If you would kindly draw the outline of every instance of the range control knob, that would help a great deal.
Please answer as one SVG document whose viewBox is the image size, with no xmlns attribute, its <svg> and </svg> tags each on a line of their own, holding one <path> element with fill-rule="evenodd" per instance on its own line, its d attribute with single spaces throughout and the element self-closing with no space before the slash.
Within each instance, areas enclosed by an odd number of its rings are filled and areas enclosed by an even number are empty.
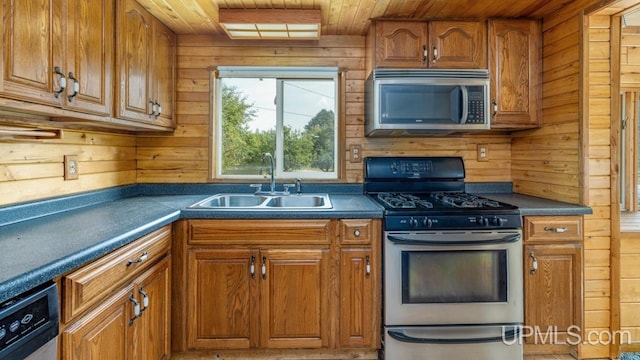
<svg viewBox="0 0 640 360">
<path fill-rule="evenodd" d="M 506 219 L 497 217 L 493 217 L 491 220 L 491 224 L 494 226 L 502 227 L 506 221 Z"/>
<path fill-rule="evenodd" d="M 479 226 L 489 226 L 489 219 L 482 216 L 480 216 L 476 218 L 476 221 Z"/>
<path fill-rule="evenodd" d="M 433 221 L 430 219 L 426 217 L 423 220 L 423 226 L 426 228 L 431 228 L 433 224 Z"/>
<path fill-rule="evenodd" d="M 418 220 L 413 217 L 411 217 L 409 221 L 409 224 L 411 228 L 417 228 L 418 226 Z"/>
</svg>

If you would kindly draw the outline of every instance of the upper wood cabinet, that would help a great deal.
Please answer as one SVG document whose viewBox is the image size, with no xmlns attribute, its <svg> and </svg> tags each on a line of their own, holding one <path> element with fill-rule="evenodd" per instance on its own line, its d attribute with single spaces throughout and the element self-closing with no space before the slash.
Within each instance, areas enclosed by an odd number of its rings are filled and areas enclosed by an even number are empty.
<svg viewBox="0 0 640 360">
<path fill-rule="evenodd" d="M 173 118 L 174 96 L 176 44 L 175 35 L 134 0 L 118 1 L 118 21 L 117 72 L 120 85 L 116 90 L 117 105 L 116 110 L 116 117 L 170 128 L 176 126 Z"/>
<path fill-rule="evenodd" d="M 8 0 L 1 3 L 3 16 L 3 49 L 0 66 L 0 93 L 2 97 L 53 106 L 80 112 L 98 115 L 110 116 L 112 109 L 113 88 L 112 71 L 113 62 L 114 4 L 112 0 L 71 0 L 57 1 L 35 0 Z"/>
<path fill-rule="evenodd" d="M 489 70 L 491 78 L 490 88 L 492 105 L 492 111 L 491 128 L 502 129 L 522 129 L 539 127 L 540 121 L 542 63 L 541 54 L 541 26 L 538 20 L 489 20 Z"/>
<path fill-rule="evenodd" d="M 486 45 L 486 26 L 484 22 L 476 21 L 435 21 L 425 22 L 407 21 L 375 20 L 369 30 L 367 43 L 371 50 L 371 69 L 380 67 L 399 68 L 487 68 Z"/>
</svg>

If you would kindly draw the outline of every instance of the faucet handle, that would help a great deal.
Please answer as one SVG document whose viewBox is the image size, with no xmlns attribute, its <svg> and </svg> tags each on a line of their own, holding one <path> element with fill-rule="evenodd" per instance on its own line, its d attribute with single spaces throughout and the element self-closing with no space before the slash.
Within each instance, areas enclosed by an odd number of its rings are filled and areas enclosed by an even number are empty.
<svg viewBox="0 0 640 360">
<path fill-rule="evenodd" d="M 256 188 L 255 193 L 258 193 L 262 191 L 262 184 L 250 184 L 249 186 L 253 188 Z"/>
<path fill-rule="evenodd" d="M 295 185 L 297 184 L 283 184 L 284 190 L 284 194 L 290 194 L 290 193 L 289 189 L 297 186 Z"/>
</svg>

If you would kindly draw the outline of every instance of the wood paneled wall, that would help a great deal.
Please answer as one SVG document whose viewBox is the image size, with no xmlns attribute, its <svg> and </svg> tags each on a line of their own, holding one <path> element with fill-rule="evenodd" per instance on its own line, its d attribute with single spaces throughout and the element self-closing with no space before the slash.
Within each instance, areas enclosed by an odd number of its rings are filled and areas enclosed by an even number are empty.
<svg viewBox="0 0 640 360">
<path fill-rule="evenodd" d="M 352 144 L 362 144 L 364 156 L 463 156 L 467 172 L 467 181 L 511 181 L 511 148 L 509 135 L 503 134 L 436 137 L 379 139 L 364 138 L 364 118 L 365 62 L 365 38 L 360 36 L 323 36 L 319 42 L 288 42 L 230 41 L 226 38 L 202 36 L 178 36 L 177 130 L 174 135 L 166 136 L 144 136 L 138 138 L 138 182 L 208 182 L 208 165 L 210 149 L 209 133 L 210 115 L 210 68 L 216 66 L 233 65 L 298 66 L 338 66 L 346 71 L 346 105 L 345 109 L 346 137 L 346 149 Z M 346 182 L 354 183 L 363 181 L 363 167 L 361 162 L 352 163 L 347 150 L 345 151 Z M 490 161 L 486 162 L 476 162 L 477 143 L 488 144 Z"/>
<path fill-rule="evenodd" d="M 42 140 L 14 140 L 0 139 L 0 206 L 21 202 L 64 195 L 128 184 L 136 184 L 136 136 L 69 130 L 64 130 L 62 139 Z M 64 155 L 78 155 L 79 179 L 64 181 Z"/>
<path fill-rule="evenodd" d="M 621 49 L 620 55 L 621 65 L 621 81 L 620 85 L 622 90 L 633 90 L 637 91 L 640 90 L 640 26 L 629 26 L 622 28 Z"/>
<path fill-rule="evenodd" d="M 542 128 L 534 130 L 514 133 L 512 143 L 512 172 L 515 192 L 587 205 L 593 208 L 593 215 L 584 216 L 584 260 L 583 275 L 584 314 L 582 328 L 584 334 L 611 330 L 611 272 L 610 245 L 611 241 L 610 156 L 610 72 L 608 19 L 595 19 L 588 30 L 583 27 L 582 11 L 595 5 L 598 1 L 588 0 L 577 0 L 569 3 L 561 10 L 543 19 L 543 79 Z M 582 344 L 578 346 L 579 359 L 609 358 L 611 346 Z M 592 64 L 587 72 L 590 78 L 585 78 L 584 64 Z M 592 42 L 583 46 L 583 38 L 591 38 Z"/>
</svg>

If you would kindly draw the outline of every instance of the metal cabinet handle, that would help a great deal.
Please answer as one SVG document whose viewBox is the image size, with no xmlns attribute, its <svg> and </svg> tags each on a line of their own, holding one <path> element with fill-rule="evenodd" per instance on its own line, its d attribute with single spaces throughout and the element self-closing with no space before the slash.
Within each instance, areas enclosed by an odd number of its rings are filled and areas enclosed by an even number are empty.
<svg viewBox="0 0 640 360">
<path fill-rule="evenodd" d="M 433 54 L 432 63 L 435 64 L 437 59 L 438 59 L 438 50 L 434 45 L 433 50 Z"/>
<path fill-rule="evenodd" d="M 532 260 L 532 266 L 530 270 L 530 274 L 532 275 L 535 274 L 538 268 L 538 264 L 537 259 L 533 251 L 531 251 L 529 255 Z"/>
<path fill-rule="evenodd" d="M 491 116 L 494 117 L 497 115 L 498 109 L 498 105 L 496 101 L 497 100 L 492 100 L 493 112 Z"/>
<path fill-rule="evenodd" d="M 157 109 L 156 107 L 157 112 L 155 116 L 156 116 L 156 118 L 162 114 L 162 107 L 161 105 L 157 100 L 156 103 Z"/>
<path fill-rule="evenodd" d="M 129 321 L 129 326 L 132 326 L 135 320 L 135 319 L 139 317 L 141 313 L 140 304 L 140 302 L 134 298 L 133 294 L 130 294 L 129 301 L 133 303 L 134 305 L 134 315 Z"/>
<path fill-rule="evenodd" d="M 255 278 L 255 256 L 252 255 L 251 258 L 250 268 L 250 272 L 251 278 Z"/>
<path fill-rule="evenodd" d="M 422 64 L 426 64 L 426 63 L 428 56 L 428 49 L 426 45 L 423 45 L 423 53 Z"/>
<path fill-rule="evenodd" d="M 266 270 L 267 272 L 266 263 L 266 257 L 263 256 L 262 260 L 261 271 L 263 280 L 264 279 L 266 279 Z"/>
<path fill-rule="evenodd" d="M 74 92 L 70 95 L 68 97 L 69 102 L 72 102 L 74 97 L 79 93 L 79 83 L 75 77 L 74 76 L 72 72 L 69 72 L 68 75 L 69 79 L 73 81 L 73 86 L 72 88 Z"/>
<path fill-rule="evenodd" d="M 355 237 L 359 237 L 361 233 L 359 229 L 355 229 L 353 233 Z"/>
<path fill-rule="evenodd" d="M 366 278 L 369 278 L 371 273 L 371 270 L 370 257 L 368 254 L 365 258 L 366 262 Z"/>
<path fill-rule="evenodd" d="M 58 83 L 60 88 L 59 90 L 54 92 L 54 95 L 57 99 L 63 91 L 66 89 L 66 78 L 64 74 L 61 71 L 60 67 L 56 66 L 54 68 L 54 73 L 60 76 Z"/>
<path fill-rule="evenodd" d="M 149 99 L 149 103 L 151 104 L 151 112 L 149 114 L 150 117 L 152 117 L 156 115 L 156 102 L 151 99 Z"/>
<path fill-rule="evenodd" d="M 544 230 L 545 231 L 553 232 L 558 233 L 563 233 L 568 231 L 568 228 L 566 227 L 561 227 L 557 228 L 551 227 L 545 227 Z"/>
<path fill-rule="evenodd" d="M 144 291 L 142 287 L 139 287 L 139 288 L 138 292 L 143 296 L 141 312 L 145 310 L 149 307 L 149 299 L 148 294 Z"/>
<path fill-rule="evenodd" d="M 136 263 L 140 263 L 148 259 L 148 254 L 145 250 L 138 259 L 128 260 L 126 264 L 127 267 L 131 265 Z"/>
</svg>

